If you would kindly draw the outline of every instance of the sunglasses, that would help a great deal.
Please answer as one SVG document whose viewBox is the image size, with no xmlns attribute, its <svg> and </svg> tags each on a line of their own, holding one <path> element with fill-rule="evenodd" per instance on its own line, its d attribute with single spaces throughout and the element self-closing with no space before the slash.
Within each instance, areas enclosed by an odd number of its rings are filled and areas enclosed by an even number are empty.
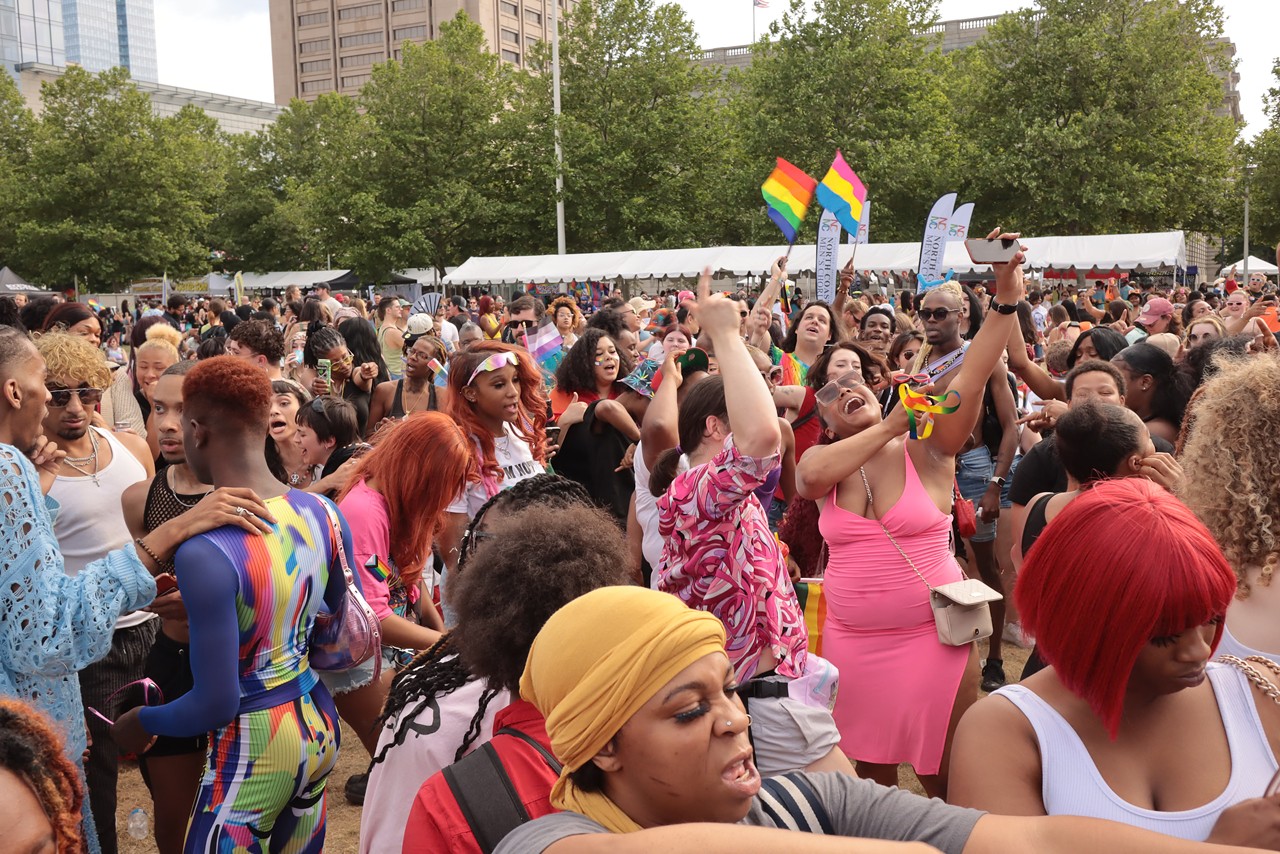
<svg viewBox="0 0 1280 854">
<path fill-rule="evenodd" d="M 113 701 L 127 691 L 141 690 L 144 706 L 156 706 L 164 703 L 163 693 L 158 685 L 151 678 L 144 678 L 128 683 L 111 694 L 104 705 L 112 707 Z M 94 708 L 88 706 L 86 711 L 110 726 L 114 726 L 115 722 Z M 136 703 L 129 706 L 130 708 L 135 707 Z"/>
<path fill-rule="evenodd" d="M 961 309 L 954 309 L 938 308 L 934 309 L 924 308 L 920 308 L 917 313 L 922 320 L 929 321 L 927 320 L 941 321 L 945 320 L 951 313 L 958 313 Z"/>
<path fill-rule="evenodd" d="M 96 405 L 101 401 L 104 390 L 84 386 L 72 389 L 46 386 L 51 395 L 50 406 L 57 408 L 66 407 L 70 402 L 73 395 L 77 395 L 83 405 Z"/>
<path fill-rule="evenodd" d="M 762 377 L 768 382 L 772 383 L 776 383 L 781 380 L 783 372 L 782 366 L 772 366 L 769 370 L 760 372 Z"/>
<path fill-rule="evenodd" d="M 472 373 L 464 387 L 472 384 L 480 373 L 498 370 L 506 366 L 519 367 L 519 358 L 516 353 L 508 351 L 494 353 L 485 359 Z"/>
<path fill-rule="evenodd" d="M 838 400 L 843 391 L 855 389 L 866 384 L 861 372 L 855 369 L 847 372 L 838 378 L 829 382 L 818 391 L 815 396 L 818 403 L 828 406 Z"/>
<path fill-rule="evenodd" d="M 510 330 L 525 330 L 533 327 L 537 322 L 533 320 L 513 320 L 506 323 L 506 328 Z"/>
</svg>

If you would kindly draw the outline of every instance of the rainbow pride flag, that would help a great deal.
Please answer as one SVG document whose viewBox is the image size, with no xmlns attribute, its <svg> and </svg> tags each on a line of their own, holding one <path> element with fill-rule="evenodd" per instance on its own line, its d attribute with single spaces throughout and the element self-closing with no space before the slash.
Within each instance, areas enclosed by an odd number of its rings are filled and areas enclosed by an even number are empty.
<svg viewBox="0 0 1280 854">
<path fill-rule="evenodd" d="M 816 183 L 810 176 L 779 156 L 775 169 L 762 185 L 762 195 L 768 208 L 768 215 L 781 230 L 788 243 L 794 244 L 801 224 L 812 200 Z"/>
<path fill-rule="evenodd" d="M 834 161 L 829 170 L 817 187 L 816 192 L 818 200 L 824 209 L 831 211 L 846 231 L 851 234 L 857 234 L 867 196 L 866 187 L 844 159 L 841 152 L 837 151 Z"/>
<path fill-rule="evenodd" d="M 97 301 L 93 299 L 89 299 L 87 303 L 89 308 L 96 313 L 101 310 L 101 305 Z"/>
</svg>

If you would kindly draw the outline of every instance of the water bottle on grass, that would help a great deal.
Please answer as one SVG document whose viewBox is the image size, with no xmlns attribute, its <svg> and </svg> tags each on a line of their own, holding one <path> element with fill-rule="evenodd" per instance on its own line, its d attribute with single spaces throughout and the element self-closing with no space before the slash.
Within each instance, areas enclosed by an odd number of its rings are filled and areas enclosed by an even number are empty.
<svg viewBox="0 0 1280 854">
<path fill-rule="evenodd" d="M 127 825 L 127 831 L 130 837 L 137 839 L 146 839 L 149 835 L 149 817 L 147 811 L 140 807 L 132 810 L 129 815 Z"/>
</svg>

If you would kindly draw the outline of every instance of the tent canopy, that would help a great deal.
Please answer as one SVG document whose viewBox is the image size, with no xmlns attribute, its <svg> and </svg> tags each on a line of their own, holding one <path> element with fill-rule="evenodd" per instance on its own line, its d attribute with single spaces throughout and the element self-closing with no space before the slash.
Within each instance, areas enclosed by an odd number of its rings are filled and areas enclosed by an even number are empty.
<svg viewBox="0 0 1280 854">
<path fill-rule="evenodd" d="M 766 273 L 774 260 L 788 251 L 785 245 L 739 246 L 556 255 L 493 257 L 473 257 L 445 277 L 446 285 L 483 285 L 654 279 L 684 279 L 696 277 L 706 266 L 721 275 L 756 276 Z M 1030 269 L 1082 270 L 1145 270 L 1186 267 L 1186 246 L 1183 231 L 1163 233 L 1024 238 Z M 901 272 L 917 268 L 920 243 L 861 244 L 857 249 L 856 268 Z M 943 268 L 965 273 L 990 271 L 989 265 L 973 264 L 961 242 L 947 245 Z M 791 273 L 814 272 L 816 252 L 814 245 L 795 245 L 787 268 Z M 838 265 L 843 265 L 853 256 L 854 247 L 846 244 L 840 246 Z"/>
<path fill-rule="evenodd" d="M 1248 271 L 1251 273 L 1259 272 L 1268 275 L 1276 275 L 1280 270 L 1274 263 L 1270 263 L 1251 254 L 1248 258 Z M 1242 275 L 1245 268 L 1245 258 L 1223 267 L 1223 275 L 1234 267 Z"/>
<path fill-rule="evenodd" d="M 26 281 L 7 266 L 0 268 L 0 293 L 12 294 L 27 293 L 44 293 L 43 289 Z"/>
</svg>

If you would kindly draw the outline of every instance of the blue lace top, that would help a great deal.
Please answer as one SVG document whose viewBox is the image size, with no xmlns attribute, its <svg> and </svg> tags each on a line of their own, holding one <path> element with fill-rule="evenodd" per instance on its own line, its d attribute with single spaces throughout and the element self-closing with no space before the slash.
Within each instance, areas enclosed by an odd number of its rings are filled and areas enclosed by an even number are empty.
<svg viewBox="0 0 1280 854">
<path fill-rule="evenodd" d="M 26 702 L 53 720 L 65 737 L 66 754 L 78 768 L 86 745 L 84 715 L 76 673 L 109 652 L 117 617 L 151 603 L 156 593 L 155 582 L 130 544 L 90 564 L 74 577 L 67 576 L 52 525 L 58 504 L 41 493 L 36 469 L 16 447 L 0 443 L 0 511 L 3 515 L 0 540 L 0 695 Z"/>
</svg>

